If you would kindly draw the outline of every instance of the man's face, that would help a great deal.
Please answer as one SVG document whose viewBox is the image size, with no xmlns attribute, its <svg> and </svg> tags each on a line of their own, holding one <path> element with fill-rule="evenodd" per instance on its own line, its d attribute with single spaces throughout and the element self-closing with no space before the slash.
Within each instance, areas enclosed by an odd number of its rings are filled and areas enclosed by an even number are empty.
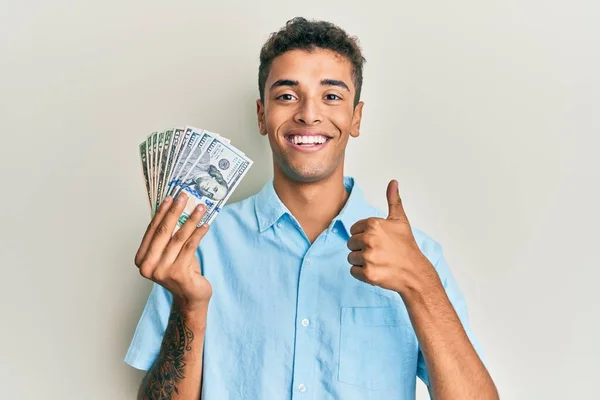
<svg viewBox="0 0 600 400">
<path fill-rule="evenodd" d="M 217 180 L 210 176 L 206 176 L 197 178 L 196 183 L 196 187 L 197 191 L 213 200 L 218 201 L 224 198 L 227 194 L 227 188 L 218 182 Z"/>
<path fill-rule="evenodd" d="M 328 177 L 335 172 L 343 168 L 345 150 L 349 136 L 358 137 L 363 102 L 354 107 L 355 89 L 352 78 L 352 65 L 349 60 L 330 50 L 317 49 L 311 52 L 295 50 L 284 53 L 273 61 L 265 86 L 264 104 L 257 100 L 257 110 L 260 132 L 268 136 L 276 167 L 290 179 L 300 182 L 315 182 Z"/>
</svg>

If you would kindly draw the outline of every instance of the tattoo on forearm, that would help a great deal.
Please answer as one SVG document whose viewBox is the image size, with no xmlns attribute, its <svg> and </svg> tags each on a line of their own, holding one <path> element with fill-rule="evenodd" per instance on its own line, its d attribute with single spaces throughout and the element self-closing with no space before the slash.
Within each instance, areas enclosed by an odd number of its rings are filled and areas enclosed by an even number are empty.
<svg viewBox="0 0 600 400">
<path fill-rule="evenodd" d="M 186 364 L 184 360 L 185 352 L 189 352 L 192 348 L 190 344 L 194 338 L 194 334 L 191 329 L 187 326 L 184 316 L 174 308 L 170 315 L 168 324 L 165 333 L 163 346 L 154 366 L 147 377 L 148 381 L 145 390 L 145 395 L 148 400 L 166 400 L 171 399 L 174 394 L 180 394 L 177 385 L 179 381 L 185 378 L 185 370 Z"/>
</svg>

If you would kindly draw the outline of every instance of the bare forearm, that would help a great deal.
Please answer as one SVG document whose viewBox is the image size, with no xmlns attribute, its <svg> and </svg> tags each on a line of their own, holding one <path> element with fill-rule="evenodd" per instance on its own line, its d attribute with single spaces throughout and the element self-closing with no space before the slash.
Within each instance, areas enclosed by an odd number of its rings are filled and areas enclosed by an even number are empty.
<svg viewBox="0 0 600 400">
<path fill-rule="evenodd" d="M 431 392 L 432 397 L 437 400 L 458 399 L 488 399 L 493 400 L 498 399 L 498 394 L 494 384 L 487 370 L 474 349 L 440 281 L 431 282 L 425 286 L 402 295 L 407 307 L 424 356 L 430 380 Z"/>
<path fill-rule="evenodd" d="M 193 312 L 182 312 L 179 307 L 173 305 L 159 354 L 155 362 L 143 380 L 138 393 L 138 400 L 161 400 L 192 399 L 196 400 L 200 398 L 202 370 L 202 361 L 206 320 L 206 308 Z"/>
</svg>

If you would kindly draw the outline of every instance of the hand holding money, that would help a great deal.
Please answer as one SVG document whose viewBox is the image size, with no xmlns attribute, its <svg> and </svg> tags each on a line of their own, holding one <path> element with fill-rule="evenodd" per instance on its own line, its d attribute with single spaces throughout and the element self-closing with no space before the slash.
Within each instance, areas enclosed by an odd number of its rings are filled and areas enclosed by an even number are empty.
<svg viewBox="0 0 600 400">
<path fill-rule="evenodd" d="M 195 252 L 201 240 L 209 229 L 207 224 L 196 227 L 205 214 L 206 209 L 205 205 L 198 205 L 184 224 L 173 234 L 179 218 L 187 203 L 187 194 L 181 194 L 174 202 L 170 195 L 163 201 L 148 227 L 135 257 L 135 262 L 142 276 L 159 284 L 168 290 L 173 296 L 173 300 L 181 311 L 193 311 L 205 308 L 212 294 L 212 288 L 207 279 L 202 276 Z"/>
<path fill-rule="evenodd" d="M 135 257 L 135 262 L 142 276 L 159 284 L 169 290 L 180 310 L 192 311 L 206 306 L 212 294 L 211 284 L 202 276 L 195 252 L 212 222 L 241 181 L 253 163 L 245 154 L 231 145 L 229 140 L 215 133 L 192 127 L 187 127 L 152 133 L 139 147 L 140 160 L 152 218 Z"/>
</svg>

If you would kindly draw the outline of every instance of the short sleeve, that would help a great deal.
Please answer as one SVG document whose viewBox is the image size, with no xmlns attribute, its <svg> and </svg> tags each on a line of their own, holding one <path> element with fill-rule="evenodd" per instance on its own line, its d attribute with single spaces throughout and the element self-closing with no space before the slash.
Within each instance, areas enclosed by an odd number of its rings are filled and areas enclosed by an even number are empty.
<svg viewBox="0 0 600 400">
<path fill-rule="evenodd" d="M 470 327 L 467 307 L 465 299 L 456 282 L 444 257 L 441 246 L 436 243 L 434 256 L 433 259 L 436 260 L 433 264 L 441 279 L 447 295 L 455 310 L 472 345 L 482 361 L 484 356 L 482 347 Z M 419 347 L 417 367 L 417 376 L 429 387 L 430 383 L 424 357 Z"/>
<path fill-rule="evenodd" d="M 149 370 L 158 356 L 162 342 L 163 336 L 167 326 L 172 304 L 172 296 L 170 292 L 158 284 L 154 283 L 146 304 L 136 328 L 135 332 L 124 360 L 128 364 L 140 370 Z"/>
</svg>

